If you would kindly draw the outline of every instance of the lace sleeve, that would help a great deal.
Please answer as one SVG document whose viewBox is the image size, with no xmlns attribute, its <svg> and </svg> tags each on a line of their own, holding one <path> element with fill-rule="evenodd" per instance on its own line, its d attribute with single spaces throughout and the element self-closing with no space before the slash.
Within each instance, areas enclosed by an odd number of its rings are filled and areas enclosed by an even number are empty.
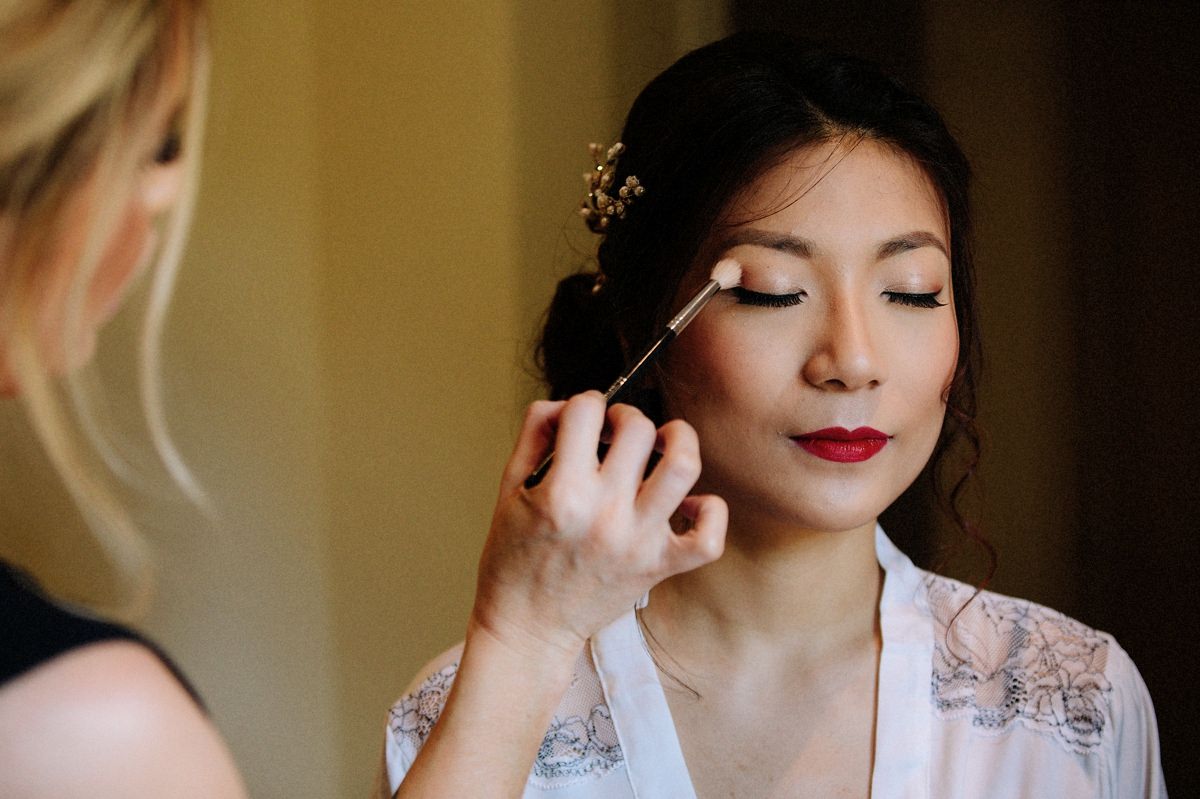
<svg viewBox="0 0 1200 799">
<path fill-rule="evenodd" d="M 394 793 L 424 744 L 441 714 L 460 665 L 456 661 L 435 671 L 394 705 L 388 713 L 385 747 L 385 758 L 389 784 Z"/>
<path fill-rule="evenodd" d="M 580 655 L 572 681 L 557 707 L 534 760 L 528 781 L 529 788 L 536 792 L 557 792 L 580 783 L 592 783 L 624 767 L 624 756 L 599 677 L 594 668 L 589 644 Z M 381 790 L 395 793 L 442 714 L 458 672 L 463 648 L 461 644 L 428 665 L 421 673 L 428 676 L 418 679 L 388 712 L 384 751 L 384 772 L 378 782 Z"/>
<path fill-rule="evenodd" d="M 985 592 L 976 595 L 973 589 L 955 581 L 931 575 L 927 580 L 928 597 L 935 624 L 935 637 L 932 694 L 937 713 L 944 718 L 967 718 L 982 734 L 1004 735 L 1017 723 L 1052 737 L 1071 752 L 1083 755 L 1100 752 L 1110 723 L 1112 686 L 1108 676 L 1111 638 L 1057 612 L 1034 603 Z"/>
</svg>

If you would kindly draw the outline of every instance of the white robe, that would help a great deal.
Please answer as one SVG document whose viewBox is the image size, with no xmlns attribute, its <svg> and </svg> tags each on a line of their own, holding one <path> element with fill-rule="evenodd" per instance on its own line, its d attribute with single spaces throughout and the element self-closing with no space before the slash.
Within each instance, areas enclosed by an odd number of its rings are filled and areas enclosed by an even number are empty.
<svg viewBox="0 0 1200 799">
<path fill-rule="evenodd" d="M 1165 799 L 1154 712 L 1146 688 L 1129 656 L 1108 636 L 1034 603 L 983 592 L 954 618 L 975 589 L 916 568 L 878 528 L 875 551 L 885 574 L 880 610 L 883 644 L 880 662 L 872 796 L 878 799 L 1022 799 L 1029 798 Z M 595 635 L 581 656 L 571 685 L 559 706 L 532 769 L 524 794 L 527 799 L 695 799 L 694 791 L 658 673 L 632 611 Z M 382 782 L 394 794 L 441 711 L 458 666 L 461 644 L 434 660 L 388 713 Z"/>
</svg>

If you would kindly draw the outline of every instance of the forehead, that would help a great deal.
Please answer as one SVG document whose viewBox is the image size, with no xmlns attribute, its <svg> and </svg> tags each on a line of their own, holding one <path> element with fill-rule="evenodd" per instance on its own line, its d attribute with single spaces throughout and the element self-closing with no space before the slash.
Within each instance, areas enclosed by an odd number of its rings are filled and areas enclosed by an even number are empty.
<svg viewBox="0 0 1200 799">
<path fill-rule="evenodd" d="M 825 228 L 852 226 L 864 235 L 894 235 L 894 228 L 925 229 L 948 237 L 948 221 L 943 198 L 923 168 L 907 153 L 869 138 L 850 141 L 842 139 L 794 149 L 742 190 L 728 206 L 722 227 L 728 230 L 750 225 L 804 229 L 805 235 L 815 235 Z"/>
</svg>

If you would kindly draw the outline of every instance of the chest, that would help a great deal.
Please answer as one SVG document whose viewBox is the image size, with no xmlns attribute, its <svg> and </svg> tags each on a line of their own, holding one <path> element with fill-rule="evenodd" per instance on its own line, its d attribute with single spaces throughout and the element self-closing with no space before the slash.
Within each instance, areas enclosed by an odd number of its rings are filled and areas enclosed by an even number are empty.
<svg viewBox="0 0 1200 799">
<path fill-rule="evenodd" d="M 706 686 L 696 694 L 676 689 L 667 690 L 668 703 L 691 779 L 699 798 L 795 796 L 868 797 L 872 773 L 876 707 L 876 670 L 873 663 L 855 665 L 800 684 L 743 684 L 733 687 Z"/>
</svg>

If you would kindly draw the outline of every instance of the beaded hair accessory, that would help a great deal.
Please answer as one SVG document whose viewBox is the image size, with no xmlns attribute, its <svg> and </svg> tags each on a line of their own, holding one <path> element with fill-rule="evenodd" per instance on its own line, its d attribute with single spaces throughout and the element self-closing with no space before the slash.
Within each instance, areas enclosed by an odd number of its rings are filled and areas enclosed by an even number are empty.
<svg viewBox="0 0 1200 799">
<path fill-rule="evenodd" d="M 637 177 L 629 175 L 614 196 L 609 193 L 614 182 L 617 161 L 625 150 L 625 146 L 619 142 L 606 150 L 600 144 L 592 143 L 589 148 L 595 167 L 583 176 L 589 191 L 580 206 L 580 215 L 593 233 L 604 233 L 614 218 L 623 219 L 630 204 L 646 192 Z"/>
</svg>

